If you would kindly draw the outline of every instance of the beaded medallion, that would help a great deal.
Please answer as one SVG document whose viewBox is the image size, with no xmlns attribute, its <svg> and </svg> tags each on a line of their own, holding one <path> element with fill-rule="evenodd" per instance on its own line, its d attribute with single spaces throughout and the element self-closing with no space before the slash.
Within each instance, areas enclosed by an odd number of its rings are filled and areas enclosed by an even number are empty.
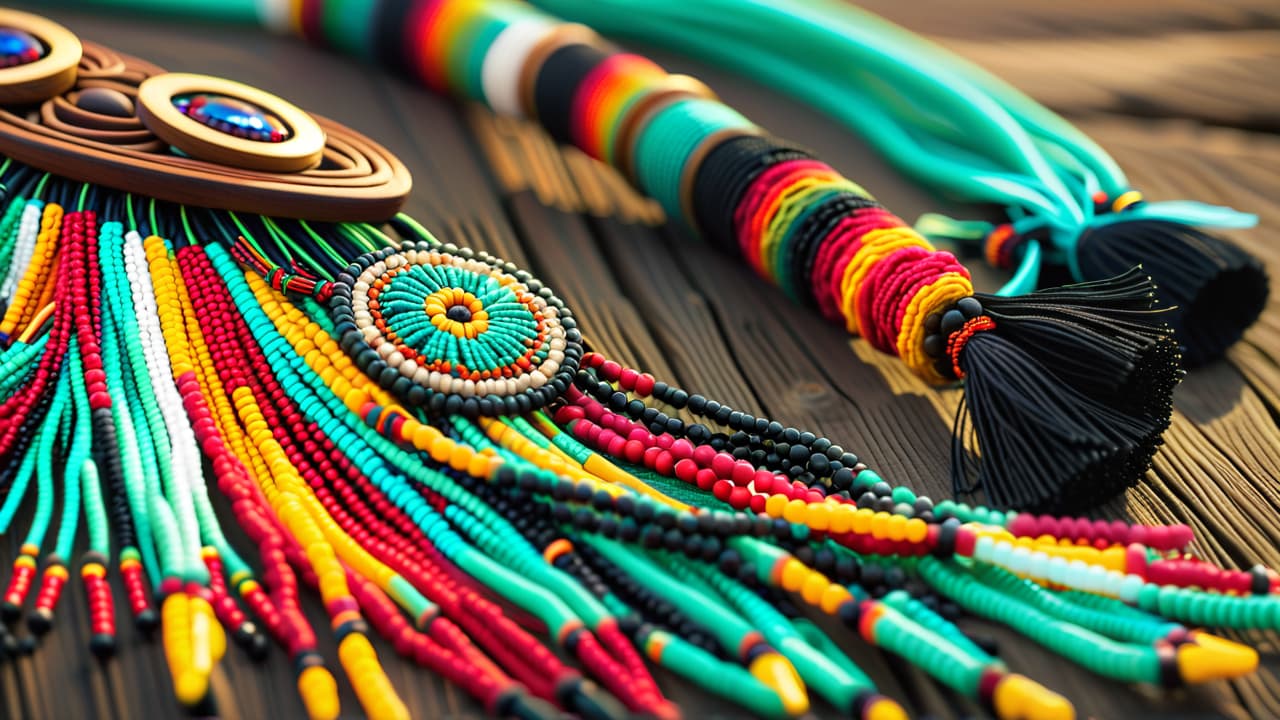
<svg viewBox="0 0 1280 720">
<path fill-rule="evenodd" d="M 560 299 L 527 272 L 488 255 L 465 248 L 442 248 L 406 242 L 398 249 L 388 249 L 360 257 L 335 281 L 332 302 L 342 345 L 364 372 L 409 404 L 469 416 L 523 413 L 546 405 L 571 384 L 582 354 L 581 337 L 570 311 Z"/>
</svg>

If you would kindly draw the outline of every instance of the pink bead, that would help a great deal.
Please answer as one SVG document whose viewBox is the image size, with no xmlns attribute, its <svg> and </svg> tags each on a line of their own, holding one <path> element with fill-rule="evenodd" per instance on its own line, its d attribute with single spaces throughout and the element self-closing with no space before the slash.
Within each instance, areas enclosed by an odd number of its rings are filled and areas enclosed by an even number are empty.
<svg viewBox="0 0 1280 720">
<path fill-rule="evenodd" d="M 653 469 L 661 474 L 665 476 L 671 476 L 675 462 L 675 457 L 668 451 L 657 447 L 658 452 L 653 465 Z"/>
<path fill-rule="evenodd" d="M 735 486 L 727 480 L 716 480 L 712 488 L 713 495 L 719 500 L 723 502 L 727 502 Z"/>
<path fill-rule="evenodd" d="M 698 468 L 696 462 L 689 458 L 685 458 L 678 461 L 674 464 L 674 471 L 677 478 L 685 482 L 689 483 L 693 482 L 698 472 Z"/>
<path fill-rule="evenodd" d="M 638 377 L 638 373 L 634 370 L 630 368 L 623 368 L 620 373 L 619 378 L 619 383 L 624 389 L 629 391 L 634 389 L 636 381 Z"/>
<path fill-rule="evenodd" d="M 734 469 L 735 461 L 733 457 L 724 453 L 717 453 L 712 459 L 710 465 L 711 470 L 720 478 L 730 478 Z"/>
<path fill-rule="evenodd" d="M 581 407 L 570 405 L 566 405 L 559 410 L 556 415 L 556 420 L 558 424 L 564 425 L 581 418 L 585 417 L 586 413 Z"/>
<path fill-rule="evenodd" d="M 709 467 L 716 455 L 716 451 L 708 445 L 702 445 L 693 450 L 692 456 L 695 462 L 701 467 Z"/>
<path fill-rule="evenodd" d="M 1037 536 L 1038 523 L 1035 517 L 1028 513 L 1016 515 L 1013 521 L 1009 523 L 1008 528 L 1009 532 L 1018 537 Z"/>
</svg>

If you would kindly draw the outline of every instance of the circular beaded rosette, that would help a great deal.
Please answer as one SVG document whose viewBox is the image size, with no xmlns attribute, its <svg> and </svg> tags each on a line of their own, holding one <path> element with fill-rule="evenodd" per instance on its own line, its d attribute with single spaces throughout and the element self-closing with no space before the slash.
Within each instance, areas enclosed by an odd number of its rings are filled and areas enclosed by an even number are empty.
<svg viewBox="0 0 1280 720">
<path fill-rule="evenodd" d="M 405 402 L 437 412 L 459 413 L 469 416 L 527 413 L 552 401 L 570 385 L 584 350 L 571 311 L 540 281 L 514 265 L 484 253 L 454 246 L 408 242 L 359 257 L 335 281 L 331 304 L 341 344 L 360 369 Z"/>
</svg>

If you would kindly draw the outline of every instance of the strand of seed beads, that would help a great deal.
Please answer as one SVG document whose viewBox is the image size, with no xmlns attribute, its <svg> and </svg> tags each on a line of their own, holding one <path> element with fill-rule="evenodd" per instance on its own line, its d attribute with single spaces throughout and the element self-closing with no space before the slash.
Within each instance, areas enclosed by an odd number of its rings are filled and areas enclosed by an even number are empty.
<svg viewBox="0 0 1280 720">
<path fill-rule="evenodd" d="M 86 463 L 91 462 L 92 438 L 88 400 L 79 355 L 73 352 L 69 355 L 65 378 L 70 388 L 70 395 L 61 417 L 60 435 L 64 438 L 59 449 L 66 459 L 62 469 L 63 479 L 62 512 L 53 552 L 45 557 L 45 570 L 41 588 L 38 592 L 32 614 L 27 618 L 29 627 L 37 637 L 51 630 L 55 612 L 68 578 L 66 559 L 70 557 L 79 525 L 81 506 L 81 470 Z M 69 448 L 65 440 L 69 435 L 70 439 Z"/>
<path fill-rule="evenodd" d="M 14 561 L 14 572 L 6 593 L 6 612 L 8 621 L 17 620 L 21 615 L 26 598 L 34 580 L 43 542 L 52 519 L 55 493 L 53 462 L 56 452 L 59 425 L 71 401 L 70 381 L 59 384 L 54 391 L 51 405 L 38 432 L 38 439 L 30 450 L 34 457 L 34 474 L 36 481 L 36 504 L 30 526 L 22 544 L 19 557 Z M 32 616 L 28 616 L 28 623 L 33 632 L 40 634 L 49 627 L 40 620 L 32 621 Z M 56 557 L 46 559 L 46 575 L 53 566 Z M 65 380 L 68 372 L 65 365 L 60 370 Z M 37 601 L 43 599 L 44 592 L 37 592 Z"/>
</svg>

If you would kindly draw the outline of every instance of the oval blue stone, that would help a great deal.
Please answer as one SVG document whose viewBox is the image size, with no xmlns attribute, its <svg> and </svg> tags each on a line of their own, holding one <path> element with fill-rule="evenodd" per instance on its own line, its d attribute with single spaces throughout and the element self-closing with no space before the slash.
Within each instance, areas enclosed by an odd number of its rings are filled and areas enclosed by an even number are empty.
<svg viewBox="0 0 1280 720">
<path fill-rule="evenodd" d="M 27 64 L 40 59 L 46 54 L 46 50 L 42 43 L 29 33 L 14 28 L 0 27 L 0 67 L 10 67 Z"/>
<path fill-rule="evenodd" d="M 189 117 L 204 125 L 234 136 L 262 142 L 283 142 L 291 136 L 291 131 L 285 123 L 259 106 L 239 99 L 213 93 L 195 93 L 173 97 L 174 106 Z"/>
</svg>

